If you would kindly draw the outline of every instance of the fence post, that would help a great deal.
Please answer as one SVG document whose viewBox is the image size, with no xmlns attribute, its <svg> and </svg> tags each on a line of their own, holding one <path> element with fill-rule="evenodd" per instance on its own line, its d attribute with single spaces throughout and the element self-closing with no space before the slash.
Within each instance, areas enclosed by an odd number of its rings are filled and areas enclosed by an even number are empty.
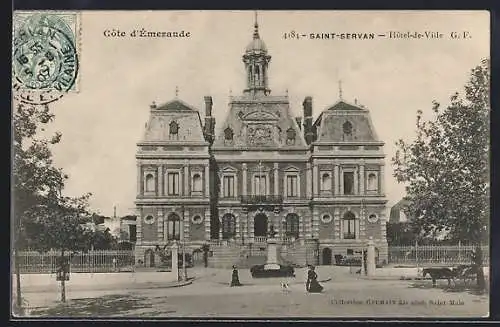
<svg viewBox="0 0 500 327">
<path fill-rule="evenodd" d="M 458 240 L 458 264 L 461 264 L 462 262 L 461 256 L 462 258 L 461 251 L 461 242 L 462 241 Z"/>
<path fill-rule="evenodd" d="M 415 243 L 415 254 L 416 264 L 417 272 L 419 268 L 418 259 L 418 240 L 416 240 Z"/>
</svg>

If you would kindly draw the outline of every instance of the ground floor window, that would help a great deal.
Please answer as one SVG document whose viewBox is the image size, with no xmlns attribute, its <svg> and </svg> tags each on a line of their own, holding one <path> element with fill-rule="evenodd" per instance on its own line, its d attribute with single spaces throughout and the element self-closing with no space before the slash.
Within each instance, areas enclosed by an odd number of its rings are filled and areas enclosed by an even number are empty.
<svg viewBox="0 0 500 327">
<path fill-rule="evenodd" d="M 227 214 L 222 217 L 222 238 L 225 239 L 230 239 L 235 237 L 236 231 L 236 221 L 235 217 L 231 214 Z"/>
<path fill-rule="evenodd" d="M 299 238 L 299 219 L 298 215 L 294 214 L 288 214 L 285 219 L 285 224 L 284 228 L 285 232 L 285 236 L 290 237 Z"/>
</svg>

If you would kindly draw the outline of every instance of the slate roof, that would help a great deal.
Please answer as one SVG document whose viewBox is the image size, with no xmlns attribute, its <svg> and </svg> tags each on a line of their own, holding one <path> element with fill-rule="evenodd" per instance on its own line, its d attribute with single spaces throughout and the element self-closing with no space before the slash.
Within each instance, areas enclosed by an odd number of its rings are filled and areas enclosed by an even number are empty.
<svg viewBox="0 0 500 327">
<path fill-rule="evenodd" d="M 181 100 L 175 99 L 164 104 L 151 108 L 150 116 L 145 129 L 144 135 L 140 143 L 165 143 L 163 144 L 173 143 L 177 144 L 182 143 L 205 143 L 201 119 L 198 110 L 194 107 L 186 103 Z M 173 121 L 178 124 L 178 132 L 177 137 L 170 136 L 170 125 Z"/>
<path fill-rule="evenodd" d="M 317 129 L 317 138 L 316 143 L 344 142 L 348 141 L 357 142 L 373 142 L 379 141 L 378 137 L 376 133 L 368 110 L 341 100 L 324 110 L 317 119 L 314 124 Z M 352 138 L 345 138 L 343 130 L 343 126 L 346 122 L 350 122 L 352 126 Z"/>
<path fill-rule="evenodd" d="M 264 96 L 255 98 L 242 96 L 243 97 L 232 97 L 230 104 L 230 109 L 216 136 L 212 149 L 234 149 L 247 148 L 306 149 L 307 147 L 301 131 L 295 119 L 290 113 L 290 105 L 287 97 L 281 96 Z M 263 128 L 268 134 L 262 138 L 268 141 L 256 144 L 253 135 L 260 135 L 254 130 Z M 225 129 L 230 128 L 233 132 L 233 140 L 229 141 L 225 140 Z M 295 144 L 287 142 L 287 132 L 295 133 Z"/>
</svg>

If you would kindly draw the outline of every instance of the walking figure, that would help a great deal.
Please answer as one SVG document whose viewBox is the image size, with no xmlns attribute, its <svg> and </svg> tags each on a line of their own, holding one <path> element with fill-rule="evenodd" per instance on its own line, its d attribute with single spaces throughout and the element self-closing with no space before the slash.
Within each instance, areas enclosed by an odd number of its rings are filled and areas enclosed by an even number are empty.
<svg viewBox="0 0 500 327">
<path fill-rule="evenodd" d="M 318 293 L 322 292 L 323 288 L 323 286 L 321 286 L 317 280 L 317 274 L 315 271 L 315 267 L 311 265 L 309 267 L 308 275 L 306 283 L 306 290 L 310 293 Z"/>
<path fill-rule="evenodd" d="M 242 286 L 242 285 L 239 280 L 239 276 L 237 268 L 234 264 L 232 268 L 233 268 L 231 283 L 230 287 L 237 286 Z"/>
</svg>

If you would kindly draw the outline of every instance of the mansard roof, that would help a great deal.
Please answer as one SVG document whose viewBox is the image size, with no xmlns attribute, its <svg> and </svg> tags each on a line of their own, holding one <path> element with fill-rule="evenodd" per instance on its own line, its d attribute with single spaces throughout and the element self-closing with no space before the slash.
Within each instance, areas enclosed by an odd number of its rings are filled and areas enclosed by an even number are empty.
<svg viewBox="0 0 500 327">
<path fill-rule="evenodd" d="M 262 96 L 258 97 L 246 96 L 239 97 L 231 97 L 230 108 L 225 120 L 221 125 L 213 144 L 213 149 L 239 149 L 243 148 L 290 149 L 306 149 L 307 147 L 301 131 L 296 121 L 290 112 L 290 105 L 287 96 Z M 232 140 L 226 140 L 226 136 L 231 134 L 225 132 L 232 129 Z M 295 134 L 295 138 L 294 142 L 288 141 L 288 136 Z"/>
<path fill-rule="evenodd" d="M 340 100 L 322 112 L 313 125 L 317 128 L 317 138 L 316 143 L 346 142 L 346 141 L 355 142 L 380 142 L 372 122 L 369 111 L 366 108 Z M 345 138 L 343 127 L 348 121 L 352 127 L 352 137 L 348 139 Z"/>
<path fill-rule="evenodd" d="M 196 108 L 179 99 L 175 99 L 154 108 L 157 110 L 182 111 L 198 111 Z"/>
<path fill-rule="evenodd" d="M 178 99 L 176 99 L 158 106 L 152 106 L 148 122 L 146 123 L 144 135 L 140 143 L 157 143 L 168 144 L 191 143 L 204 144 L 205 142 L 201 120 L 198 110 L 194 107 Z M 177 134 L 173 136 L 170 132 L 171 124 L 177 124 Z"/>
</svg>

